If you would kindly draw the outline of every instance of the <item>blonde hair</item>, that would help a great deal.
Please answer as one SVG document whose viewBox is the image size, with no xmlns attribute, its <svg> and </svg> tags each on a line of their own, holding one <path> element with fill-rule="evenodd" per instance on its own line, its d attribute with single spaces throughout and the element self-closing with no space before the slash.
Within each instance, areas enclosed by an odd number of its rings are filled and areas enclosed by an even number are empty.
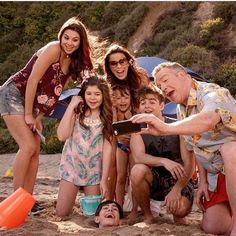
<svg viewBox="0 0 236 236">
<path fill-rule="evenodd" d="M 186 69 L 181 65 L 179 63 L 173 62 L 166 62 L 162 63 L 155 67 L 152 72 L 152 75 L 155 79 L 155 75 L 162 69 L 166 68 L 176 70 L 180 70 L 185 72 L 186 73 L 187 73 Z"/>
</svg>

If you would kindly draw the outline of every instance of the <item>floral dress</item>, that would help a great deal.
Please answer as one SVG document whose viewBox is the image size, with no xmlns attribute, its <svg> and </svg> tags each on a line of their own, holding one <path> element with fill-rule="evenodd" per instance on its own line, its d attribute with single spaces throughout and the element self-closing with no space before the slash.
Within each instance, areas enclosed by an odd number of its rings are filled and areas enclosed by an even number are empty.
<svg viewBox="0 0 236 236">
<path fill-rule="evenodd" d="M 66 180 L 78 186 L 87 186 L 100 184 L 101 177 L 102 173 L 102 164 L 103 136 L 102 132 L 103 126 L 101 120 L 92 120 L 87 118 L 84 123 L 90 128 L 86 129 L 79 124 L 79 120 L 77 118 L 73 130 L 72 137 L 68 138 L 64 146 L 62 153 L 61 161 L 59 170 L 61 179 Z"/>
</svg>

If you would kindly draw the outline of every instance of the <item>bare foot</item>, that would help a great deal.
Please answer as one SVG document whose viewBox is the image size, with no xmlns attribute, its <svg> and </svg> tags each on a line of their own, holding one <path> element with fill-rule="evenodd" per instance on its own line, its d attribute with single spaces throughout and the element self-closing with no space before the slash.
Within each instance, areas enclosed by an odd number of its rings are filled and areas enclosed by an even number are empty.
<svg viewBox="0 0 236 236">
<path fill-rule="evenodd" d="M 187 221 L 185 217 L 181 217 L 183 218 L 174 216 L 173 217 L 175 224 L 182 225 L 187 225 Z"/>
<path fill-rule="evenodd" d="M 128 219 L 133 220 L 137 218 L 138 214 L 138 212 L 136 211 L 131 211 L 129 215 L 128 214 Z"/>
<path fill-rule="evenodd" d="M 144 217 L 144 222 L 148 225 L 155 223 L 154 222 L 154 217 L 152 216 L 146 216 L 148 217 Z"/>
</svg>

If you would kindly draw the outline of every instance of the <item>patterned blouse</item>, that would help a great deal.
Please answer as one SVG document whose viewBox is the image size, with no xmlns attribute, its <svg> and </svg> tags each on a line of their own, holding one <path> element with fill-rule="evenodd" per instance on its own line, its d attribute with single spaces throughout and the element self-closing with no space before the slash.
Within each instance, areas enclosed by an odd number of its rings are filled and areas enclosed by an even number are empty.
<svg viewBox="0 0 236 236">
<path fill-rule="evenodd" d="M 191 136 L 184 136 L 187 143 L 187 147 L 189 150 L 193 150 L 197 159 L 208 172 L 207 178 L 208 176 L 209 190 L 212 191 L 216 191 L 218 173 L 220 172 L 224 173 L 224 169 L 223 160 L 219 150 L 222 145 L 227 142 L 236 140 L 236 100 L 233 98 L 228 90 L 218 85 L 213 83 L 199 82 L 193 79 L 192 86 L 187 103 L 187 106 L 181 105 L 179 104 L 177 108 L 177 114 L 179 119 L 183 119 L 190 116 L 202 112 L 213 111 L 219 114 L 221 118 L 221 122 L 220 122 L 212 129 L 202 133 Z"/>
<path fill-rule="evenodd" d="M 66 180 L 78 186 L 88 186 L 100 184 L 100 182 L 102 175 L 102 168 L 103 146 L 103 135 L 102 131 L 103 129 L 103 125 L 100 119 L 93 123 L 89 122 L 89 118 L 85 119 L 85 124 L 90 128 L 86 129 L 80 126 L 78 118 L 76 119 L 73 131 L 72 136 L 67 139 L 64 145 L 60 165 L 60 178 Z"/>
<path fill-rule="evenodd" d="M 47 115 L 51 115 L 53 113 L 56 103 L 57 102 L 65 84 L 69 76 L 64 74 L 61 69 L 59 61 L 49 66 L 49 67 L 41 79 L 38 84 L 35 98 L 34 103 L 34 108 L 37 114 L 41 112 Z M 34 65 L 38 57 L 35 53 L 24 68 L 12 76 L 11 79 L 14 81 L 22 96 L 25 97 L 25 93 L 26 89 L 27 81 L 32 71 Z"/>
</svg>

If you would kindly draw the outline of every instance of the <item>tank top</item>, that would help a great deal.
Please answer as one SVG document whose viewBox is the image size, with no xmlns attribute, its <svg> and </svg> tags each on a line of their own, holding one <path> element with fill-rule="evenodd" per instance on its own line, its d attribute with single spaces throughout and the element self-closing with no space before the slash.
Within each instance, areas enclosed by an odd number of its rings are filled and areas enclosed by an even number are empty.
<svg viewBox="0 0 236 236">
<path fill-rule="evenodd" d="M 36 93 L 33 106 L 37 114 L 40 112 L 50 116 L 53 112 L 60 95 L 64 87 L 66 82 L 70 75 L 65 75 L 61 69 L 59 61 L 58 62 L 51 64 L 42 77 L 38 84 Z M 32 71 L 34 65 L 38 57 L 35 53 L 28 62 L 23 69 L 19 71 L 10 78 L 14 81 L 22 96 L 25 97 L 26 86 L 29 77 Z"/>
<path fill-rule="evenodd" d="M 160 136 L 155 136 L 147 134 L 141 134 L 145 147 L 145 152 L 153 156 L 162 157 L 167 158 L 171 160 L 183 164 L 180 151 L 180 142 L 179 137 L 178 135 Z M 165 122 L 167 123 L 171 123 L 177 120 L 167 117 L 165 117 Z M 163 167 L 156 167 L 162 172 L 166 172 L 167 170 Z"/>
</svg>

